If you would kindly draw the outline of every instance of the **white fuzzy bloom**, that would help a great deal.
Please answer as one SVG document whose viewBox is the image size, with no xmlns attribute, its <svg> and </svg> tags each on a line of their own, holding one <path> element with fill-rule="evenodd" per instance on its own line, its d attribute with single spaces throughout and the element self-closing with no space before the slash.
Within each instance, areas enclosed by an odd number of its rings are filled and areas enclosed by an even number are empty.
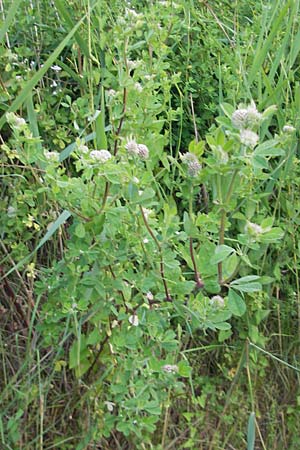
<svg viewBox="0 0 300 450">
<path fill-rule="evenodd" d="M 210 304 L 214 306 L 220 307 L 224 307 L 225 303 L 224 299 L 223 297 L 219 295 L 217 295 L 213 296 L 210 300 Z"/>
<path fill-rule="evenodd" d="M 51 69 L 56 72 L 59 72 L 63 69 L 61 67 L 57 65 L 53 65 L 52 67 L 51 65 Z"/>
<path fill-rule="evenodd" d="M 286 133 L 290 134 L 291 133 L 295 132 L 297 130 L 294 127 L 289 125 L 285 125 L 283 128 L 283 132 Z"/>
<path fill-rule="evenodd" d="M 138 144 L 138 156 L 140 156 L 140 158 L 146 160 L 144 159 L 148 159 L 149 155 L 149 150 L 147 146 L 143 144 Z"/>
<path fill-rule="evenodd" d="M 194 177 L 196 177 L 199 173 L 202 167 L 201 166 L 196 155 L 192 153 L 188 152 L 181 157 L 183 164 L 187 165 L 188 169 L 188 172 L 189 176 Z"/>
<path fill-rule="evenodd" d="M 102 149 L 103 150 L 94 150 L 90 152 L 90 157 L 95 160 L 100 161 L 98 162 L 104 163 L 109 160 L 112 156 L 110 152 L 106 150 Z"/>
<path fill-rule="evenodd" d="M 177 373 L 178 371 L 178 367 L 177 365 L 173 365 L 167 364 L 162 367 L 163 371 L 164 371 L 168 373 Z"/>
<path fill-rule="evenodd" d="M 247 119 L 247 109 L 238 109 L 233 113 L 232 118 L 232 123 L 235 128 L 242 129 L 246 127 Z"/>
<path fill-rule="evenodd" d="M 106 405 L 107 409 L 109 412 L 113 412 L 113 410 L 115 405 L 116 404 L 110 401 L 105 401 L 104 404 Z"/>
<path fill-rule="evenodd" d="M 148 220 L 150 215 L 152 212 L 152 210 L 147 208 L 143 208 L 145 207 L 142 208 L 143 212 L 144 215 L 146 220 Z"/>
<path fill-rule="evenodd" d="M 131 325 L 136 326 L 140 325 L 139 324 L 139 320 L 137 315 L 135 314 L 133 315 L 131 315 L 128 320 L 129 321 Z"/>
<path fill-rule="evenodd" d="M 151 301 L 155 298 L 154 297 L 151 291 L 148 291 L 146 295 L 146 298 Z"/>
<path fill-rule="evenodd" d="M 134 139 L 129 139 L 126 144 L 125 147 L 128 153 L 132 155 L 138 155 L 139 153 L 139 149 L 138 145 Z"/>
<path fill-rule="evenodd" d="M 259 125 L 262 119 L 262 114 L 258 112 L 255 103 L 252 101 L 250 105 L 246 108 L 241 108 L 236 110 L 232 115 L 232 123 L 234 127 L 240 129 L 240 130 L 247 129 L 251 129 Z"/>
<path fill-rule="evenodd" d="M 17 129 L 21 129 L 25 127 L 26 126 L 26 122 L 24 118 L 19 117 L 13 113 L 11 112 L 12 113 L 7 113 L 6 116 L 7 120 L 11 126 Z"/>
<path fill-rule="evenodd" d="M 255 126 L 259 125 L 262 119 L 262 114 L 258 112 L 256 106 L 254 102 L 252 101 L 250 106 L 247 109 L 247 126 L 251 128 Z"/>
<path fill-rule="evenodd" d="M 8 217 L 15 217 L 16 213 L 16 208 L 14 208 L 14 207 L 10 205 L 9 207 L 8 205 L 7 212 Z"/>
<path fill-rule="evenodd" d="M 132 180 L 135 184 L 139 184 L 140 180 L 136 177 L 133 177 Z"/>
<path fill-rule="evenodd" d="M 134 87 L 140 94 L 143 90 L 143 89 L 142 85 L 138 82 L 137 81 L 134 85 Z"/>
<path fill-rule="evenodd" d="M 263 228 L 259 225 L 255 223 L 253 223 L 248 221 L 245 227 L 245 231 L 250 233 L 251 234 L 255 235 L 259 235 L 263 233 Z"/>
<path fill-rule="evenodd" d="M 82 153 L 87 154 L 89 151 L 88 147 L 85 145 L 84 144 L 80 144 L 78 147 L 78 151 L 80 151 Z"/>
<path fill-rule="evenodd" d="M 129 71 L 130 71 L 138 67 L 139 65 L 139 61 L 137 61 L 127 60 L 127 67 Z"/>
<path fill-rule="evenodd" d="M 256 146 L 259 140 L 259 136 L 254 132 L 248 129 L 242 129 L 240 132 L 240 139 L 242 144 L 248 147 L 250 147 L 252 148 Z"/>
<path fill-rule="evenodd" d="M 45 151 L 44 154 L 45 158 L 49 161 L 58 162 L 59 160 L 59 153 L 54 151 L 54 152 L 49 151 Z"/>
<path fill-rule="evenodd" d="M 113 89 L 109 89 L 107 92 L 108 97 L 113 97 L 118 93 Z"/>
</svg>

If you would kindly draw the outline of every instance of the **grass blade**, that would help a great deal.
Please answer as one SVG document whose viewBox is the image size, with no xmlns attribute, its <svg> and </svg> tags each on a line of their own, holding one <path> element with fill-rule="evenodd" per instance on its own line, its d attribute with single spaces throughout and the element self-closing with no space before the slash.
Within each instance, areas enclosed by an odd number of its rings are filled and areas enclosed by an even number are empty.
<svg viewBox="0 0 300 450">
<path fill-rule="evenodd" d="M 62 19 L 63 19 L 66 26 L 69 31 L 73 29 L 74 27 L 74 23 L 65 5 L 65 2 L 61 0 L 54 0 L 54 3 Z M 80 35 L 78 31 L 74 32 L 74 36 L 83 54 L 88 58 L 90 57 L 90 53 L 88 47 L 83 39 Z"/>
<path fill-rule="evenodd" d="M 253 412 L 252 411 L 249 417 L 248 423 L 247 440 L 247 450 L 254 450 L 255 440 L 255 413 Z"/>
</svg>

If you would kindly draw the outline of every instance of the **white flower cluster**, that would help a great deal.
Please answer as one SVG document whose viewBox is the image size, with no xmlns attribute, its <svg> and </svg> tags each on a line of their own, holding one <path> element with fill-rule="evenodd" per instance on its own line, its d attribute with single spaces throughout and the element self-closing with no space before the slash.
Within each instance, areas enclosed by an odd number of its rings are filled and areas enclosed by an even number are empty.
<svg viewBox="0 0 300 450">
<path fill-rule="evenodd" d="M 201 169 L 201 165 L 196 155 L 192 153 L 188 152 L 181 156 L 183 164 L 187 165 L 188 169 L 188 172 L 189 176 L 193 177 L 197 177 Z"/>
<path fill-rule="evenodd" d="M 149 155 L 149 151 L 148 147 L 144 144 L 138 144 L 134 139 L 130 138 L 125 146 L 125 147 L 127 151 L 130 155 L 137 156 L 144 160 L 148 159 Z"/>
<path fill-rule="evenodd" d="M 234 127 L 240 130 L 240 137 L 241 143 L 247 147 L 252 148 L 256 146 L 259 140 L 258 134 L 253 130 L 258 128 L 258 127 L 262 121 L 262 114 L 258 112 L 255 103 L 252 101 L 250 105 L 246 108 L 240 108 L 235 111 L 232 115 L 232 123 Z"/>
<path fill-rule="evenodd" d="M 256 146 L 259 140 L 259 136 L 254 132 L 252 130 L 246 129 L 244 129 L 240 131 L 240 139 L 242 144 L 248 147 L 252 148 Z"/>
<path fill-rule="evenodd" d="M 250 222 L 248 221 L 245 227 L 245 232 L 249 232 L 247 233 L 257 236 L 263 233 L 263 228 L 259 225 L 255 223 Z"/>
<path fill-rule="evenodd" d="M 94 150 L 90 152 L 90 156 L 93 160 L 98 161 L 101 163 L 104 163 L 109 160 L 112 156 L 110 152 L 104 149 L 100 150 Z"/>
<path fill-rule="evenodd" d="M 8 123 L 14 128 L 18 130 L 19 130 L 23 129 L 26 125 L 26 122 L 24 118 L 19 117 L 13 113 L 7 113 L 6 116 Z"/>
<path fill-rule="evenodd" d="M 219 295 L 215 295 L 210 299 L 209 303 L 214 306 L 219 308 L 223 308 L 225 306 L 225 302 L 223 297 Z"/>
<path fill-rule="evenodd" d="M 139 324 L 139 319 L 137 315 L 135 314 L 133 315 L 131 315 L 128 319 L 129 323 L 134 326 L 138 326 Z"/>
<path fill-rule="evenodd" d="M 262 114 L 258 112 L 255 104 L 252 100 L 250 107 L 249 105 L 247 108 L 242 108 L 238 109 L 233 113 L 232 118 L 232 123 L 234 127 L 240 129 L 240 130 L 245 129 L 252 129 L 260 125 L 260 124 L 262 120 Z"/>
<path fill-rule="evenodd" d="M 168 373 L 177 373 L 178 371 L 178 366 L 176 365 L 167 364 L 162 367 L 163 371 L 167 372 Z"/>
<path fill-rule="evenodd" d="M 45 157 L 48 161 L 57 162 L 59 161 L 59 153 L 55 151 L 51 152 L 52 151 L 44 151 L 44 155 Z"/>
</svg>

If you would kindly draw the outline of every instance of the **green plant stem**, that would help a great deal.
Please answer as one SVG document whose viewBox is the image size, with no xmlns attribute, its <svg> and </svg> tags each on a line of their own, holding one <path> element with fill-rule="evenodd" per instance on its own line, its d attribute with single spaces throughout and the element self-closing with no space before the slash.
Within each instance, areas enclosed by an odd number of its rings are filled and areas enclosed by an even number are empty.
<svg viewBox="0 0 300 450">
<path fill-rule="evenodd" d="M 222 208 L 221 213 L 220 227 L 219 234 L 219 245 L 223 245 L 224 243 L 225 228 L 226 216 L 226 210 Z M 224 284 L 223 283 L 223 273 L 222 262 L 219 262 L 218 265 L 218 280 L 220 285 Z"/>
<path fill-rule="evenodd" d="M 238 172 L 237 168 L 233 173 L 228 190 L 226 194 L 225 200 L 223 205 L 222 205 L 220 222 L 219 237 L 219 245 L 224 245 L 225 233 L 226 216 L 227 216 L 226 208 L 227 208 L 231 198 L 233 191 L 234 185 Z M 222 262 L 218 262 L 218 280 L 220 285 L 224 284 L 223 279 L 223 269 Z M 221 180 L 219 176 L 218 179 L 218 188 L 219 200 L 221 204 L 223 203 L 222 199 L 221 184 Z"/>
<path fill-rule="evenodd" d="M 190 250 L 190 254 L 194 270 L 196 284 L 196 288 L 199 289 L 203 288 L 204 286 L 204 284 L 201 278 L 199 271 L 198 271 L 196 262 L 194 254 L 193 245 L 193 238 L 190 237 L 190 241 L 189 246 Z"/>
<path fill-rule="evenodd" d="M 169 292 L 165 276 L 164 269 L 164 265 L 162 251 L 161 246 L 159 242 L 155 236 L 149 225 L 144 213 L 142 206 L 139 206 L 142 216 L 145 225 L 157 248 L 159 253 L 160 259 L 160 273 L 164 287 L 166 297 L 166 301 L 172 301 L 172 298 Z"/>
</svg>

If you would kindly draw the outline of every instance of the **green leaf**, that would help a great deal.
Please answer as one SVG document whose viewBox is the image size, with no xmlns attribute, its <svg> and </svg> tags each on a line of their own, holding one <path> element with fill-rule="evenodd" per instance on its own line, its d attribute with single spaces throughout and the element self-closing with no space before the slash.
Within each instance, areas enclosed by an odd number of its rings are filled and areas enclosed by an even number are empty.
<svg viewBox="0 0 300 450">
<path fill-rule="evenodd" d="M 178 364 L 178 373 L 181 377 L 188 378 L 191 374 L 192 368 L 189 366 L 187 361 L 180 361 Z"/>
<path fill-rule="evenodd" d="M 224 102 L 223 104 L 222 102 L 220 106 L 222 111 L 227 117 L 231 119 L 232 117 L 232 115 L 235 110 L 233 106 L 231 104 Z"/>
<path fill-rule="evenodd" d="M 75 235 L 80 238 L 83 238 L 85 235 L 85 228 L 83 224 L 81 223 L 80 223 L 76 226 L 75 231 Z"/>
<path fill-rule="evenodd" d="M 224 331 L 229 330 L 231 329 L 231 325 L 229 323 L 225 322 L 218 322 L 220 323 L 215 323 L 213 324 L 214 328 L 218 330 L 222 330 Z"/>
<path fill-rule="evenodd" d="M 231 286 L 238 290 L 242 292 L 254 292 L 261 291 L 262 289 L 262 284 L 257 280 L 261 280 L 259 276 L 252 275 L 254 276 L 246 276 L 239 279 L 231 282 L 230 285 Z"/>
<path fill-rule="evenodd" d="M 215 250 L 215 254 L 211 257 L 211 264 L 216 264 L 223 261 L 231 254 L 235 252 L 236 251 L 232 248 L 226 245 L 218 245 Z"/>
<path fill-rule="evenodd" d="M 195 140 L 194 140 L 190 142 L 189 147 L 189 152 L 194 154 L 198 157 L 200 157 L 204 152 L 205 147 L 205 143 L 204 141 L 200 141 L 198 142 Z"/>
<path fill-rule="evenodd" d="M 183 225 L 184 223 L 184 230 L 189 237 L 195 237 L 195 238 L 199 236 L 199 232 L 196 226 L 194 225 L 187 212 L 184 212 Z"/>
<path fill-rule="evenodd" d="M 233 289 L 229 289 L 228 298 L 228 307 L 232 314 L 239 317 L 243 315 L 246 311 L 246 305 L 242 297 L 236 293 Z"/>
</svg>

